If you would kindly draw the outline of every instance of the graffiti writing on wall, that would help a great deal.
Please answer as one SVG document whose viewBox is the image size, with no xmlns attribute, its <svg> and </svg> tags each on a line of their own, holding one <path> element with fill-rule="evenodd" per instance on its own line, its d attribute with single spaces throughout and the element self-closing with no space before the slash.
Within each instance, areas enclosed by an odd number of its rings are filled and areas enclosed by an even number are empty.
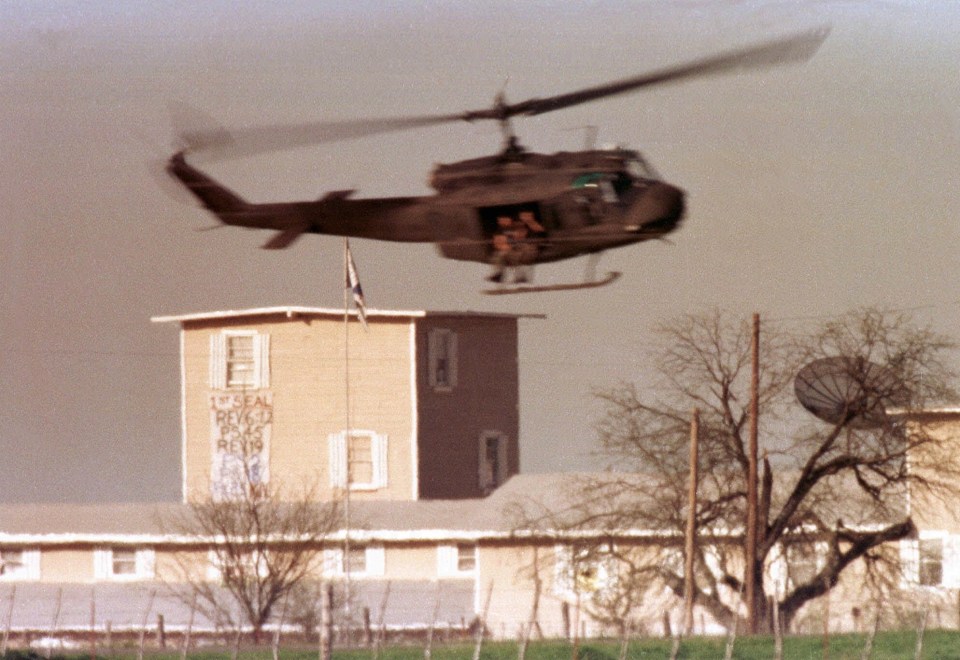
<svg viewBox="0 0 960 660">
<path fill-rule="evenodd" d="M 229 498 L 266 484 L 269 480 L 269 457 L 273 410 L 272 393 L 261 391 L 255 394 L 235 393 L 210 393 L 211 447 L 211 491 L 215 498 Z"/>
</svg>

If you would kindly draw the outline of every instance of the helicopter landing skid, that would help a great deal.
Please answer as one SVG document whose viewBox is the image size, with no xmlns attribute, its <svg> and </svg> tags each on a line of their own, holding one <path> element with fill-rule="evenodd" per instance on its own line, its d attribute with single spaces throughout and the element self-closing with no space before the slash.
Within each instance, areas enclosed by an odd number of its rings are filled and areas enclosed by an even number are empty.
<svg viewBox="0 0 960 660">
<path fill-rule="evenodd" d="M 620 277 L 621 273 L 616 271 L 610 271 L 602 279 L 592 280 L 576 283 L 548 285 L 514 285 L 482 290 L 482 293 L 488 295 L 498 295 L 562 291 L 601 287 L 611 283 Z"/>
</svg>

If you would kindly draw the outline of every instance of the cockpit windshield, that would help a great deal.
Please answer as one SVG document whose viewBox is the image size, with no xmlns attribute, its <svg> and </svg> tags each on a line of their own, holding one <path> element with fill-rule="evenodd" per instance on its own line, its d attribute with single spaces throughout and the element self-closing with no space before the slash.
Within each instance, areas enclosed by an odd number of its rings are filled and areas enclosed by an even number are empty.
<svg viewBox="0 0 960 660">
<path fill-rule="evenodd" d="M 649 179 L 656 179 L 656 174 L 640 156 L 626 160 L 626 168 L 630 175 L 636 178 Z"/>
</svg>

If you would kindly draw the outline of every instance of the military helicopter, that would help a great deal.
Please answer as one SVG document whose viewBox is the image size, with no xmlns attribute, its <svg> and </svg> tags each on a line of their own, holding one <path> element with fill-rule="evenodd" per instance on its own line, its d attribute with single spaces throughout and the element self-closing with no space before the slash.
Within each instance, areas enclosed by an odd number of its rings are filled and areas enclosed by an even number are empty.
<svg viewBox="0 0 960 660">
<path fill-rule="evenodd" d="M 284 249 L 305 233 L 394 241 L 434 243 L 443 257 L 493 265 L 489 280 L 499 283 L 486 293 L 508 293 L 597 287 L 615 280 L 619 272 L 597 279 L 593 273 L 598 255 L 606 250 L 664 237 L 679 228 L 684 211 L 684 191 L 660 179 L 638 151 L 623 148 L 596 149 L 548 154 L 531 152 L 520 145 L 510 118 L 538 115 L 651 86 L 693 77 L 807 60 L 816 52 L 829 30 L 820 28 L 642 75 L 547 98 L 535 98 L 511 105 L 500 93 L 491 108 L 444 115 L 249 127 L 233 130 L 181 130 L 181 147 L 167 162 L 167 172 L 180 182 L 225 225 L 276 231 L 263 248 Z M 500 123 L 504 145 L 498 154 L 436 166 L 429 181 L 436 193 L 428 196 L 352 199 L 353 190 L 333 190 L 318 200 L 280 203 L 250 203 L 187 161 L 187 155 L 198 153 L 218 158 L 246 156 L 263 152 L 456 122 L 490 120 Z M 584 281 L 535 287 L 527 284 L 527 272 L 532 265 L 592 255 Z M 515 271 L 512 285 L 502 282 L 509 269 Z"/>
</svg>

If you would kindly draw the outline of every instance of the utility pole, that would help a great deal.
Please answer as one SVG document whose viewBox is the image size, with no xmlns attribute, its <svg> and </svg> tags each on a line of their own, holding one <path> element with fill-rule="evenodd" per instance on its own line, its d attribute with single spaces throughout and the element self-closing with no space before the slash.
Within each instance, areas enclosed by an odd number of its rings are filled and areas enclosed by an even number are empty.
<svg viewBox="0 0 960 660">
<path fill-rule="evenodd" d="M 683 628 L 683 634 L 689 636 L 692 632 L 693 626 L 695 581 L 694 580 L 694 558 L 696 550 L 696 513 L 698 482 L 699 409 L 692 409 L 690 436 L 689 467 L 688 518 L 687 516 L 684 579 L 684 600 L 685 612 Z"/>
<path fill-rule="evenodd" d="M 758 507 L 758 429 L 759 351 L 760 317 L 758 313 L 753 313 L 752 324 L 751 359 L 752 363 L 748 460 L 746 529 L 745 534 L 745 558 L 744 585 L 747 613 L 747 630 L 749 634 L 757 634 L 756 564 Z"/>
</svg>

